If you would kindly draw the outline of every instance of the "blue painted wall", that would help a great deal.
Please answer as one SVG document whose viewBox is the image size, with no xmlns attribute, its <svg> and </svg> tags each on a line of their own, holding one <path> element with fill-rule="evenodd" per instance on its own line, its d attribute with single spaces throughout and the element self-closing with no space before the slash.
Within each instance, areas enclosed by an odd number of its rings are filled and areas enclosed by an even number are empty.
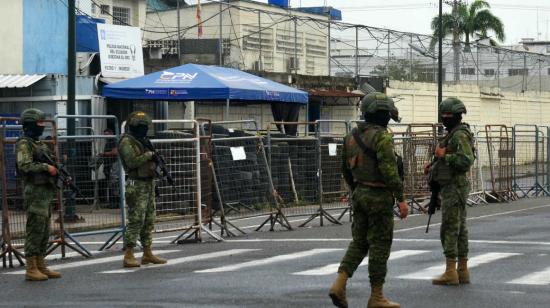
<svg viewBox="0 0 550 308">
<path fill-rule="evenodd" d="M 56 73 L 61 74 L 67 74 L 67 12 L 66 1 L 52 0 L 24 0 L 23 7 L 23 70 L 24 74 Z"/>
</svg>

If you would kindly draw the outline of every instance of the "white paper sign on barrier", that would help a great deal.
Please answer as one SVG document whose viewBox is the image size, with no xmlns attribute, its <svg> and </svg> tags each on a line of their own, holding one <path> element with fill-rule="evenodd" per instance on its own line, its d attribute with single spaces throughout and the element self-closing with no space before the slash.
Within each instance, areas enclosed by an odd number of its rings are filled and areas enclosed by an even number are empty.
<svg viewBox="0 0 550 308">
<path fill-rule="evenodd" d="M 337 156 L 337 144 L 333 143 L 330 143 L 328 144 L 329 156 Z"/>
<path fill-rule="evenodd" d="M 233 160 L 236 161 L 241 160 L 245 160 L 246 158 L 246 154 L 245 150 L 243 146 L 239 146 L 241 147 L 232 147 L 230 148 Z"/>
</svg>

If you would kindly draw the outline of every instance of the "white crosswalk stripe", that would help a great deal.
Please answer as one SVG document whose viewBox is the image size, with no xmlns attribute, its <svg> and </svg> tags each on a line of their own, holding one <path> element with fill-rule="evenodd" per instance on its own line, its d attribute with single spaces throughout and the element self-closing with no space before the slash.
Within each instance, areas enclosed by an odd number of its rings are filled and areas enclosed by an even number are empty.
<svg viewBox="0 0 550 308">
<path fill-rule="evenodd" d="M 67 263 L 51 265 L 48 267 L 55 270 L 60 270 L 64 269 L 80 267 L 107 263 L 119 261 L 122 266 L 123 255 L 118 255 L 116 256 L 93 259 L 88 259 L 86 260 Z M 159 250 L 154 252 L 156 253 L 154 254 L 161 255 L 178 252 L 182 250 Z M 25 274 L 25 270 L 20 270 L 18 271 L 7 272 L 3 274 L 11 274 L 16 275 Z M 134 255 L 137 257 L 141 257 L 142 253 L 138 253 Z"/>
<path fill-rule="evenodd" d="M 242 269 L 275 263 L 280 262 L 292 260 L 299 258 L 309 257 L 320 254 L 344 250 L 342 249 L 314 249 L 310 250 L 294 253 L 282 255 L 256 260 L 225 266 L 203 270 L 195 271 L 197 273 L 214 273 L 223 272 L 234 271 Z"/>
<path fill-rule="evenodd" d="M 294 275 L 309 276 L 319 276 L 335 274 L 337 271 L 340 263 L 334 263 L 321 267 L 299 272 L 292 273 Z M 426 250 L 398 250 L 390 254 L 389 260 L 395 260 L 406 257 L 411 256 L 417 255 L 430 252 Z M 364 266 L 368 264 L 368 258 L 365 258 L 359 266 Z"/>
<path fill-rule="evenodd" d="M 513 256 L 522 255 L 518 253 L 508 253 L 490 252 L 481 255 L 470 258 L 468 262 L 468 267 L 473 268 L 483 264 L 485 264 Z M 427 280 L 432 279 L 438 275 L 440 275 L 445 269 L 445 265 L 439 265 L 435 266 L 429 267 L 420 271 L 396 277 L 402 279 L 412 279 Z"/>
<path fill-rule="evenodd" d="M 510 284 L 533 285 L 550 285 L 550 267 L 546 268 L 546 269 L 526 275 L 517 279 L 512 280 L 506 283 Z"/>
<path fill-rule="evenodd" d="M 234 255 L 242 254 L 248 252 L 260 250 L 261 249 L 231 249 L 227 250 L 218 252 L 208 253 L 196 255 L 177 258 L 168 260 L 168 264 L 151 265 L 147 265 L 143 267 L 135 268 L 124 268 L 115 270 L 103 271 L 98 273 L 109 274 L 122 274 L 135 272 L 141 270 L 153 268 L 158 267 L 169 266 L 196 261 L 204 260 Z"/>
</svg>

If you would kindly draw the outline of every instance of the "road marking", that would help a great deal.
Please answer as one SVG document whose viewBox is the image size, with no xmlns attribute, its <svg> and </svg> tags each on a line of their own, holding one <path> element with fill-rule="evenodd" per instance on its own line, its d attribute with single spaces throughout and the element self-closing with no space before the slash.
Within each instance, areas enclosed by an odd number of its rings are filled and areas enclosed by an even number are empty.
<svg viewBox="0 0 550 308">
<path fill-rule="evenodd" d="M 339 251 L 344 249 L 313 249 L 311 250 L 294 253 L 282 255 L 256 260 L 225 266 L 203 270 L 194 271 L 197 273 L 212 273 L 232 271 L 239 270 L 245 268 L 253 267 L 258 266 L 265 265 L 273 263 L 280 262 L 297 259 L 330 252 Z"/>
<path fill-rule="evenodd" d="M 550 205 L 544 205 L 542 206 L 530 207 L 530 208 L 515 210 L 486 215 L 478 216 L 467 218 L 467 220 L 474 220 L 486 218 L 491 217 L 506 215 L 515 213 L 527 211 L 544 208 L 550 207 Z M 394 233 L 398 233 L 403 232 L 420 229 L 424 229 L 427 227 L 425 226 L 416 226 L 418 227 L 413 227 L 409 228 L 394 230 Z M 430 224 L 430 227 L 437 226 L 441 225 L 441 223 L 433 223 L 435 224 Z"/>
<path fill-rule="evenodd" d="M 122 264 L 123 257 L 121 254 L 116 256 L 106 257 L 104 258 L 90 259 L 82 261 L 73 262 L 61 264 L 51 265 L 49 266 L 51 269 L 58 270 L 79 267 L 106 263 L 118 261 Z M 172 253 L 176 252 L 180 252 L 182 250 L 159 250 L 154 253 L 160 255 Z M 18 271 L 7 272 L 3 274 L 10 274 L 17 275 L 24 274 L 26 270 L 20 270 Z M 143 253 L 138 253 L 134 255 L 139 258 Z"/>
<path fill-rule="evenodd" d="M 340 263 L 334 263 L 322 267 L 316 268 L 309 270 L 298 272 L 293 273 L 293 275 L 314 276 L 319 276 L 335 274 L 337 271 Z M 398 250 L 390 254 L 389 260 L 395 260 L 406 257 L 411 256 L 417 255 L 430 252 L 425 250 Z M 368 264 L 368 258 L 365 258 L 359 266 L 364 266 Z"/>
<path fill-rule="evenodd" d="M 185 263 L 191 262 L 199 260 L 204 260 L 234 255 L 241 254 L 248 252 L 261 250 L 259 249 L 232 249 L 224 251 L 209 253 L 202 254 L 184 257 L 172 259 L 168 260 L 168 264 L 148 265 L 137 268 L 126 268 L 114 270 L 98 272 L 104 274 L 121 274 L 135 272 L 141 270 L 159 267 L 175 265 Z"/>
<path fill-rule="evenodd" d="M 518 253 L 504 253 L 490 252 L 474 257 L 470 258 L 468 262 L 468 267 L 473 268 L 483 264 L 485 264 L 513 256 L 522 255 Z M 396 278 L 405 279 L 412 279 L 427 280 L 432 279 L 445 271 L 445 265 L 438 265 L 436 266 L 432 266 L 420 271 L 415 272 L 410 274 L 399 276 Z"/>
<path fill-rule="evenodd" d="M 550 267 L 542 271 L 535 272 L 531 274 L 526 275 L 517 279 L 507 282 L 509 284 L 533 285 L 549 285 L 550 283 Z"/>
</svg>

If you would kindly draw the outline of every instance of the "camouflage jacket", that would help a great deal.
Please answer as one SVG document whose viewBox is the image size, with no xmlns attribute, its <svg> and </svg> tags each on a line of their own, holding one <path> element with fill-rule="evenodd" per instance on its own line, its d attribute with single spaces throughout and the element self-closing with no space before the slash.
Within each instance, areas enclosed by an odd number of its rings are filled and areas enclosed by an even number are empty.
<svg viewBox="0 0 550 308">
<path fill-rule="evenodd" d="M 21 137 L 16 144 L 16 166 L 18 174 L 22 177 L 24 185 L 50 185 L 55 186 L 55 178 L 48 173 L 48 164 L 40 161 L 39 160 L 41 153 L 51 156 L 51 150 L 44 142 L 27 137 Z"/>
<path fill-rule="evenodd" d="M 355 187 L 359 182 L 376 180 L 375 181 L 381 180 L 386 189 L 390 190 L 398 201 L 404 201 L 403 188 L 403 184 L 399 176 L 393 140 L 392 136 L 387 129 L 377 125 L 360 123 L 358 127 L 362 141 L 376 153 L 376 161 L 372 163 L 374 159 L 370 160 L 359 145 L 355 141 L 352 133 L 348 134 L 344 140 L 344 145 L 342 153 L 342 171 L 344 179 L 350 187 Z"/>
<path fill-rule="evenodd" d="M 443 143 L 446 147 L 446 153 L 444 160 L 449 167 L 453 176 L 455 183 L 459 182 L 468 183 L 467 173 L 473 164 L 475 159 L 473 140 L 473 136 L 467 124 L 461 124 L 455 128 L 445 136 Z"/>
<path fill-rule="evenodd" d="M 147 151 L 140 141 L 131 135 L 126 133 L 119 141 L 118 150 L 125 171 L 130 179 L 153 179 L 155 176 L 156 165 L 153 159 L 152 153 Z"/>
</svg>

